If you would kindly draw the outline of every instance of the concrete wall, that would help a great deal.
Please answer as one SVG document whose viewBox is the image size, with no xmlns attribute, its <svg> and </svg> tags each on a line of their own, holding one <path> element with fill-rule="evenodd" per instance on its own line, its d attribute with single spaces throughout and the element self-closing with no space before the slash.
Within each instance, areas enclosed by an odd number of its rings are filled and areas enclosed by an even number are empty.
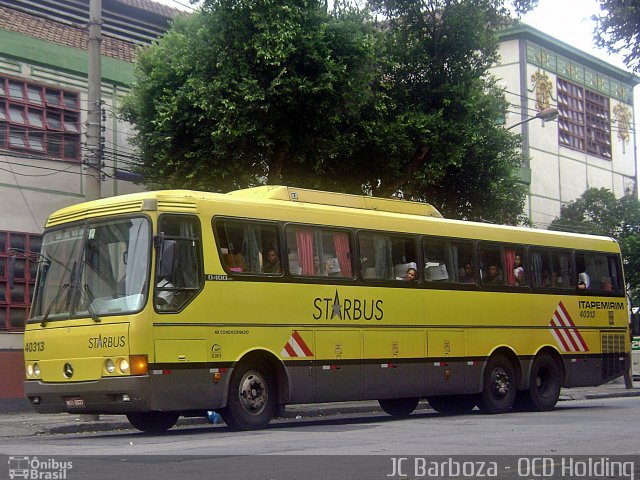
<svg viewBox="0 0 640 480">
<path fill-rule="evenodd" d="M 611 189 L 618 198 L 630 191 L 636 192 L 636 173 L 635 136 L 632 130 L 626 141 L 620 133 L 624 130 L 615 110 L 621 106 L 633 111 L 632 85 L 625 85 L 610 74 L 613 67 L 602 64 L 602 71 L 598 71 L 593 64 L 586 66 L 580 63 L 582 58 L 570 59 L 554 52 L 549 45 L 543 48 L 531 41 L 521 38 L 509 38 L 500 44 L 501 61 L 492 72 L 506 89 L 507 97 L 511 104 L 507 117 L 506 127 L 536 115 L 538 109 L 536 99 L 536 84 L 533 78 L 538 73 L 546 76 L 551 87 L 550 106 L 557 107 L 557 93 L 556 88 L 558 75 L 571 82 L 609 98 L 610 103 L 612 159 L 605 159 L 559 145 L 557 120 L 545 123 L 536 118 L 513 129 L 523 136 L 523 151 L 530 156 L 530 163 L 523 168 L 530 177 L 526 212 L 536 227 L 546 228 L 559 213 L 562 204 L 574 200 L 591 187 Z"/>
<path fill-rule="evenodd" d="M 57 209 L 84 201 L 86 175 L 88 171 L 78 162 L 40 158 L 16 157 L 16 151 L 9 155 L 0 150 L 0 203 L 2 210 L 0 217 L 0 230 L 30 233 L 42 233 L 46 218 Z M 0 30 L 0 74 L 29 82 L 78 92 L 80 99 L 80 121 L 82 132 L 86 132 L 87 100 L 87 71 L 88 59 L 86 51 L 59 45 L 12 32 Z M 104 133 L 106 150 L 104 172 L 112 176 L 114 168 L 129 169 L 133 150 L 129 142 L 132 132 L 131 126 L 118 119 L 115 115 L 129 84 L 133 81 L 133 64 L 103 56 L 102 100 L 107 114 Z M 24 372 L 22 349 L 22 334 L 18 332 L 0 332 L 0 408 L 20 408 L 24 406 L 22 387 Z M 142 188 L 127 182 L 116 181 L 107 177 L 101 184 L 101 196 L 105 197 L 138 191 Z"/>
</svg>

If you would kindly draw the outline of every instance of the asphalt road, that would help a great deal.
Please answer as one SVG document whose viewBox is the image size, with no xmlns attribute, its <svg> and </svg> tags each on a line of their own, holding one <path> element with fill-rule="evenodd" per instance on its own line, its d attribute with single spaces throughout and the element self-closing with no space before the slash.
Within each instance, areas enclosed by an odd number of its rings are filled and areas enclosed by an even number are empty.
<svg viewBox="0 0 640 480">
<path fill-rule="evenodd" d="M 38 478 L 85 479 L 204 479 L 326 480 L 331 479 L 395 480 L 425 478 L 484 478 L 474 470 L 480 463 L 497 465 L 487 477 L 507 480 L 516 479 L 640 478 L 640 397 L 621 397 L 560 402 L 556 411 L 529 413 L 516 412 L 503 415 L 483 415 L 478 412 L 459 416 L 442 416 L 430 410 L 417 411 L 407 419 L 395 420 L 381 413 L 355 413 L 309 418 L 292 418 L 276 421 L 264 430 L 253 432 L 233 432 L 223 425 L 200 425 L 182 426 L 160 436 L 146 435 L 129 430 L 0 438 L 0 479 L 8 478 L 10 464 L 15 466 L 18 458 L 37 459 L 45 466 L 35 464 L 40 470 L 71 462 L 63 477 L 42 476 Z M 617 462 L 628 469 L 595 476 L 560 468 L 573 459 L 583 459 L 608 467 L 608 462 Z M 467 465 L 472 476 L 459 474 L 447 476 L 440 469 L 434 477 L 414 468 L 417 460 L 426 465 L 434 459 L 455 469 L 456 462 Z M 532 456 L 548 460 L 547 468 L 554 468 L 553 476 L 524 475 Z"/>
</svg>

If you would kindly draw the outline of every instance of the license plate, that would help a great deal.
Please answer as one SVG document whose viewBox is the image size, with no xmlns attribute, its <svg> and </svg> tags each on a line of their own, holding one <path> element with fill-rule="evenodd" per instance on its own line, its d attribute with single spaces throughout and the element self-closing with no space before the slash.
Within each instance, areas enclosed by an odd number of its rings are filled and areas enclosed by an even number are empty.
<svg viewBox="0 0 640 480">
<path fill-rule="evenodd" d="M 65 400 L 67 408 L 72 409 L 85 408 L 86 406 L 83 399 L 79 397 L 66 397 Z"/>
</svg>

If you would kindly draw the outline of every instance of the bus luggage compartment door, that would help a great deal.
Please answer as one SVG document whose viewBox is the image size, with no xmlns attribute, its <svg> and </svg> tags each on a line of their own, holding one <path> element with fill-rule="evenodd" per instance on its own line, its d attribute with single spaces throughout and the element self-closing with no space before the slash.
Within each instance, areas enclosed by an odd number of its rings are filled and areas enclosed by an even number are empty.
<svg viewBox="0 0 640 480">
<path fill-rule="evenodd" d="M 315 397 L 315 402 L 357 400 L 361 399 L 361 377 L 362 373 L 361 364 L 362 355 L 361 350 L 360 332 L 356 330 L 315 331 L 316 374 Z"/>
</svg>

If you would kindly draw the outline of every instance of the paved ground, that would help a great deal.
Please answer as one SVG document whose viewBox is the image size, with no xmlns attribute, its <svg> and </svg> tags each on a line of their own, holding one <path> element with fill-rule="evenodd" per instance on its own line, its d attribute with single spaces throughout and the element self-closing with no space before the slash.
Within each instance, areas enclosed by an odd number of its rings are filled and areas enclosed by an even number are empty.
<svg viewBox="0 0 640 480">
<path fill-rule="evenodd" d="M 125 416 L 121 415 L 101 415 L 96 421 L 93 417 L 74 414 L 49 414 L 43 415 L 32 412 L 23 412 L 19 413 L 0 413 L 0 437 L 11 437 L 54 434 L 125 430 L 132 429 Z M 288 418 L 304 418 L 354 413 L 368 413 L 381 411 L 376 401 L 367 401 L 365 402 L 348 402 L 286 406 L 283 417 Z M 559 401 L 566 401 L 627 396 L 640 396 L 640 387 L 637 381 L 635 388 L 627 389 L 622 381 L 617 381 L 602 386 L 581 388 L 563 389 Z M 181 418 L 177 426 L 207 423 L 205 418 Z M 430 408 L 424 401 L 418 408 Z"/>
</svg>

